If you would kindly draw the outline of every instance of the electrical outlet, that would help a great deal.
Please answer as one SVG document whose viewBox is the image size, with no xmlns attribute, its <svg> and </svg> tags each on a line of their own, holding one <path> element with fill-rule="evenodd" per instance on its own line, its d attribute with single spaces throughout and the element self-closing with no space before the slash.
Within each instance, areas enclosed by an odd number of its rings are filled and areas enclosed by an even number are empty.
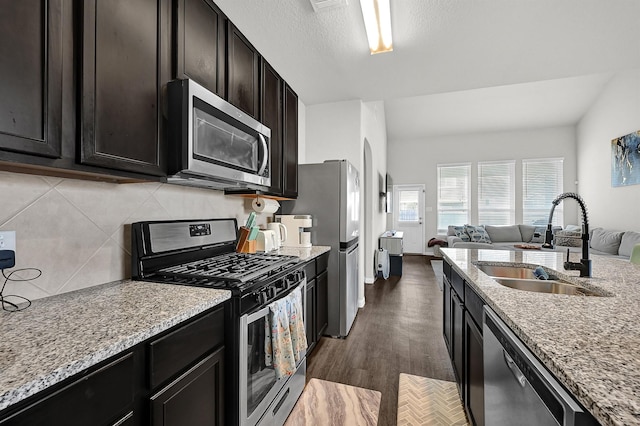
<svg viewBox="0 0 640 426">
<path fill-rule="evenodd" d="M 15 266 L 16 244 L 16 235 L 15 231 L 0 231 L 0 269 L 6 269 L 11 268 Z"/>
</svg>

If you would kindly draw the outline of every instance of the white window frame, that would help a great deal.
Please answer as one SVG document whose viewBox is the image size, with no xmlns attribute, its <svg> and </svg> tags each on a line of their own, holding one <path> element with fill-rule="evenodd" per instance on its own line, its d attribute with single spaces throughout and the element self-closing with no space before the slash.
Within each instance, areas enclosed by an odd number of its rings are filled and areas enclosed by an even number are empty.
<svg viewBox="0 0 640 426">
<path fill-rule="evenodd" d="M 444 214 L 453 212 L 466 213 L 466 219 L 459 225 L 463 225 L 470 222 L 472 209 L 471 190 L 471 167 L 472 163 L 437 164 L 437 226 L 439 234 L 446 233 L 448 225 L 458 225 L 458 223 L 454 223 L 440 224 L 440 219 Z M 442 171 L 447 168 L 466 168 L 466 188 L 463 188 L 461 202 L 466 204 L 466 208 L 448 209 L 443 209 L 441 205 L 442 187 Z"/>
<path fill-rule="evenodd" d="M 477 205 L 478 223 L 492 225 L 511 225 L 515 224 L 515 217 L 516 213 L 515 204 L 515 160 L 504 160 L 500 161 L 485 161 L 477 163 Z M 492 193 L 496 187 L 505 187 L 504 183 L 487 181 L 483 177 L 483 168 L 493 166 L 505 166 L 507 174 L 503 175 L 507 177 L 508 181 L 506 184 L 508 193 L 506 198 L 500 190 L 500 198 L 507 202 L 508 206 L 491 207 L 483 205 L 483 197 L 486 193 L 491 198 Z M 507 221 L 496 223 L 482 217 L 484 212 L 489 213 L 493 212 L 498 213 L 507 213 Z M 494 194 L 494 198 L 498 199 L 498 194 Z"/>
<path fill-rule="evenodd" d="M 553 158 L 522 159 L 522 215 L 524 224 L 543 226 L 548 222 L 548 216 L 552 206 L 552 202 L 559 194 L 563 193 L 564 183 L 564 158 Z M 543 189 L 535 188 L 536 184 L 540 186 L 540 182 L 535 182 L 529 176 L 528 168 L 536 163 L 542 164 L 547 163 L 548 169 L 552 169 L 551 165 L 555 163 L 555 187 L 549 189 L 549 184 L 544 184 Z M 555 209 L 553 220 L 553 225 L 563 226 L 564 222 L 562 202 Z M 535 208 L 527 208 L 527 202 L 531 199 L 539 200 L 539 206 Z M 536 216 L 536 222 L 530 219 L 528 219 Z M 531 180 L 532 184 L 530 189 L 528 182 Z"/>
</svg>

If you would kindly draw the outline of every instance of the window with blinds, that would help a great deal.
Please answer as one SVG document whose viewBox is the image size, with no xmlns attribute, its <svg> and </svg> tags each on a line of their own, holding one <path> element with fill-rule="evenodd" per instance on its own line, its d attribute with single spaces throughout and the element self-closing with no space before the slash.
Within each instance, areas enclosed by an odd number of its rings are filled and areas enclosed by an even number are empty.
<svg viewBox="0 0 640 426">
<path fill-rule="evenodd" d="M 438 165 L 437 186 L 437 211 L 438 233 L 446 233 L 448 225 L 463 225 L 470 222 L 470 196 L 471 164 L 459 164 L 457 165 Z"/>
<path fill-rule="evenodd" d="M 511 225 L 515 223 L 515 161 L 505 161 L 501 162 L 478 162 L 478 223 L 485 225 Z"/>
<path fill-rule="evenodd" d="M 549 159 L 522 159 L 523 186 L 523 223 L 534 225 L 546 225 L 552 205 L 552 201 L 563 192 L 563 158 L 551 158 Z M 563 226 L 563 203 L 560 203 L 555 210 L 553 221 L 554 225 Z"/>
</svg>

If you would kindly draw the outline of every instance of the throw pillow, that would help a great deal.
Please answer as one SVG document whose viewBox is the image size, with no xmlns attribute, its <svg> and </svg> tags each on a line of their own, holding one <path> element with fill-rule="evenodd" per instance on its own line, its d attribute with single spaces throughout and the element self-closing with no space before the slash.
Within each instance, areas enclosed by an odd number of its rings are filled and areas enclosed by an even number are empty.
<svg viewBox="0 0 640 426">
<path fill-rule="evenodd" d="M 602 228 L 596 228 L 592 230 L 590 246 L 594 249 L 609 254 L 617 255 L 621 241 L 624 232 L 612 231 L 606 230 Z"/>
<path fill-rule="evenodd" d="M 619 247 L 618 254 L 624 256 L 631 257 L 632 252 L 635 245 L 640 244 L 640 232 L 626 231 L 621 238 L 621 242 Z"/>
<path fill-rule="evenodd" d="M 477 226 L 469 225 L 465 225 L 466 231 L 470 238 L 470 242 L 482 243 L 486 243 L 491 244 L 491 240 L 488 234 L 485 229 L 482 225 Z"/>
<path fill-rule="evenodd" d="M 554 242 L 555 246 L 576 247 L 581 247 L 582 245 L 581 235 L 582 235 L 580 231 L 573 231 L 563 230 L 555 233 Z"/>
<path fill-rule="evenodd" d="M 461 240 L 465 242 L 469 242 L 470 238 L 465 229 L 465 226 L 450 226 L 450 227 L 457 237 L 461 239 Z"/>
</svg>

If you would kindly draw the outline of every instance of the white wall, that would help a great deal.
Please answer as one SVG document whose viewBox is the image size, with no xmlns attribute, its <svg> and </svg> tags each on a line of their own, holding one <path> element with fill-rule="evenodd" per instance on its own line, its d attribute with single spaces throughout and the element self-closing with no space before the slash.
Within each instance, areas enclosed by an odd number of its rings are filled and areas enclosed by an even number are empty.
<svg viewBox="0 0 640 426">
<path fill-rule="evenodd" d="M 510 131 L 491 133 L 452 135 L 428 138 L 423 140 L 388 141 L 388 170 L 395 184 L 426 184 L 425 211 L 425 246 L 429 239 L 437 235 L 437 164 L 472 162 L 472 199 L 477 198 L 477 189 L 473 187 L 477 181 L 477 161 L 518 160 L 529 158 L 564 157 L 564 191 L 575 191 L 576 169 L 576 154 L 575 131 L 573 126 L 564 127 Z M 576 203 L 568 203 L 564 205 L 564 224 L 578 223 L 578 211 Z M 522 203 L 521 184 L 522 169 L 521 162 L 516 161 L 516 207 Z M 523 216 L 516 214 L 516 222 L 521 222 Z M 390 225 L 392 217 L 388 218 Z M 425 252 L 431 251 L 425 247 Z"/>
<path fill-rule="evenodd" d="M 363 137 L 371 148 L 372 165 L 369 178 L 371 183 L 366 199 L 368 203 L 364 207 L 368 210 L 371 220 L 365 234 L 366 243 L 364 247 L 364 278 L 366 284 L 375 282 L 374 263 L 374 253 L 378 246 L 378 237 L 386 228 L 386 213 L 380 209 L 380 199 L 379 176 L 383 177 L 383 186 L 387 168 L 387 144 L 386 123 L 384 107 L 384 102 L 363 102 L 362 115 L 362 131 Z"/>
<path fill-rule="evenodd" d="M 640 231 L 640 221 L 638 217 L 638 208 L 640 204 L 640 185 L 617 187 L 611 187 L 611 140 L 618 137 L 640 130 L 640 70 L 633 70 L 620 73 L 613 77 L 600 96 L 577 125 L 577 148 L 579 191 L 588 206 L 590 226 L 622 230 L 631 230 Z"/>
<path fill-rule="evenodd" d="M 131 239 L 130 224 L 136 221 L 203 218 L 235 218 L 242 224 L 250 212 L 250 201 L 239 197 L 225 196 L 224 192 L 157 183 L 117 184 L 12 173 L 0 171 L 0 191 L 3 195 L 3 201 L 0 205 L 0 230 L 16 230 L 16 268 L 39 268 L 43 275 L 32 281 L 7 284 L 6 293 L 19 295 L 32 299 L 53 295 L 131 277 Z M 260 214 L 260 224 L 266 223 L 266 215 Z"/>
<path fill-rule="evenodd" d="M 358 100 L 306 106 L 306 120 L 305 163 L 316 163 L 332 159 L 347 159 L 359 170 L 361 179 L 376 179 L 368 186 L 372 193 L 378 191 L 378 173 L 386 174 L 386 131 L 383 102 L 364 103 Z M 384 219 L 375 207 L 375 211 L 370 210 L 372 221 L 367 230 L 364 221 L 364 209 L 372 207 L 363 205 L 365 185 L 361 181 L 361 217 L 360 232 L 361 238 L 359 282 L 359 306 L 364 306 L 364 281 L 373 282 L 373 251 L 377 246 L 377 237 L 384 229 Z M 364 151 L 365 137 L 371 147 L 372 167 L 367 176 L 364 175 Z M 373 199 L 378 200 L 371 195 L 368 199 L 372 205 Z"/>
</svg>

